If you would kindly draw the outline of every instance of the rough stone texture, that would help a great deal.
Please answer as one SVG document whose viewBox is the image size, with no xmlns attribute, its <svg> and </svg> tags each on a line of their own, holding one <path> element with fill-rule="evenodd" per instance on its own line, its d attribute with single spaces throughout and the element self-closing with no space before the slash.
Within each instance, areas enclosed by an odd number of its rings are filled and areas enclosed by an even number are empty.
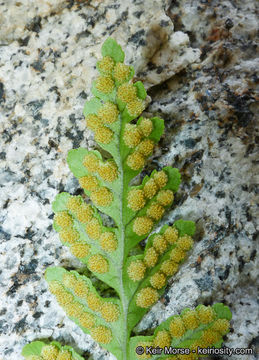
<svg viewBox="0 0 259 360">
<path fill-rule="evenodd" d="M 9 0 L 0 3 L 0 66 L 1 170 L 0 174 L 1 194 L 0 263 L 1 306 L 0 311 L 0 360 L 22 359 L 20 353 L 23 345 L 34 339 L 56 339 L 74 346 L 84 355 L 91 353 L 95 359 L 113 359 L 68 319 L 47 290 L 43 275 L 47 266 L 59 265 L 74 269 L 81 266 L 60 243 L 52 227 L 51 203 L 57 193 L 64 190 L 74 194 L 80 193 L 77 182 L 69 171 L 65 161 L 67 150 L 81 146 L 94 147 L 93 136 L 85 127 L 82 114 L 83 103 L 90 95 L 90 83 L 96 75 L 95 64 L 100 55 L 100 46 L 107 36 L 112 35 L 126 50 L 126 60 L 136 68 L 136 78 L 144 82 L 152 99 L 146 113 L 161 115 L 165 119 L 166 131 L 145 171 L 171 164 L 180 169 L 183 181 L 174 206 L 162 222 L 169 223 L 180 217 L 196 221 L 198 229 L 194 249 L 189 258 L 167 288 L 166 294 L 145 317 L 137 328 L 144 332 L 185 307 L 222 301 L 230 307 L 233 313 L 232 329 L 225 342 L 228 347 L 249 347 L 255 349 L 258 344 L 258 310 L 256 286 L 258 275 L 256 237 L 256 147 L 259 137 L 254 116 L 257 112 L 255 87 L 257 79 L 256 38 L 256 10 L 254 1 L 207 1 L 201 0 L 163 1 L 130 1 L 74 1 L 20 1 Z M 256 359 L 252 356 L 232 356 L 232 359 Z"/>
</svg>

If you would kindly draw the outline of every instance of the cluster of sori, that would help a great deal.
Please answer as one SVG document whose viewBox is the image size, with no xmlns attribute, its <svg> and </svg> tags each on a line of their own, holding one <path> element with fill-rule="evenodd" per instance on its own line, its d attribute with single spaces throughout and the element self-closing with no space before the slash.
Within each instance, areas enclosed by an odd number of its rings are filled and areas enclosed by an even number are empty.
<svg viewBox="0 0 259 360">
<path fill-rule="evenodd" d="M 110 125 L 116 122 L 118 119 L 119 112 L 117 107 L 113 102 L 108 101 L 102 105 L 99 109 L 97 114 L 88 114 L 86 117 L 86 123 L 89 129 L 90 129 L 94 132 L 96 141 L 97 141 L 103 144 L 108 144 L 112 141 L 114 133 L 107 125 Z"/>
<path fill-rule="evenodd" d="M 71 351 L 62 349 L 60 350 L 57 346 L 53 345 L 46 345 L 42 347 L 40 355 L 32 355 L 26 356 L 26 360 L 75 360 L 75 359 L 72 355 Z"/>
<path fill-rule="evenodd" d="M 86 114 L 86 121 L 88 128 L 94 132 L 96 142 L 107 145 L 112 141 L 114 133 L 112 126 L 119 118 L 119 112 L 126 108 L 130 116 L 135 117 L 141 114 L 144 109 L 144 100 L 139 95 L 139 88 L 142 85 L 129 83 L 129 80 L 133 77 L 134 71 L 132 67 L 126 65 L 122 62 L 116 62 L 109 56 L 104 56 L 102 60 L 97 63 L 97 68 L 101 74 L 94 83 L 93 92 L 99 97 L 106 101 L 93 113 Z"/>
<path fill-rule="evenodd" d="M 140 115 L 144 109 L 144 103 L 138 93 L 138 87 L 136 84 L 128 83 L 133 76 L 134 75 L 134 71 L 132 67 L 126 65 L 122 62 L 116 62 L 109 56 L 104 56 L 102 60 L 98 62 L 97 67 L 101 75 L 97 79 L 95 83 L 95 88 L 103 94 L 110 95 L 114 92 L 116 97 L 117 103 L 119 103 L 121 108 L 125 106 L 128 112 L 131 116 L 135 117 Z"/>
<path fill-rule="evenodd" d="M 59 233 L 61 241 L 67 245 L 73 255 L 82 260 L 86 260 L 89 268 L 93 273 L 103 274 L 108 272 L 109 268 L 109 262 L 102 252 L 109 253 L 114 252 L 117 248 L 118 243 L 115 233 L 111 231 L 103 226 L 99 217 L 95 216 L 95 213 L 91 205 L 85 203 L 80 196 L 69 196 L 66 205 L 67 210 L 56 213 L 54 219 L 54 223 Z M 92 245 L 97 249 L 99 248 L 101 253 L 92 251 Z M 88 236 L 88 243 L 84 240 Z"/>
<path fill-rule="evenodd" d="M 179 263 L 183 261 L 187 252 L 193 246 L 193 241 L 191 237 L 187 235 L 178 237 L 178 230 L 174 227 L 168 227 L 163 233 L 152 235 L 143 256 L 134 259 L 128 264 L 127 272 L 130 279 L 135 282 L 141 281 L 145 278 L 148 279 L 150 286 L 147 286 L 138 291 L 136 295 L 136 305 L 142 308 L 147 308 L 153 305 L 158 300 L 159 296 L 158 290 L 162 289 L 166 284 L 167 278 L 175 274 L 178 269 Z M 155 272 L 153 269 L 159 261 L 159 257 L 163 257 Z"/>
<path fill-rule="evenodd" d="M 143 167 L 145 163 L 145 159 L 152 154 L 154 147 L 154 141 L 147 137 L 152 133 L 153 129 L 153 124 L 151 120 L 146 118 L 140 118 L 139 123 L 137 124 L 126 124 L 123 135 L 123 140 L 125 145 L 129 148 L 134 150 L 127 156 L 126 163 L 130 169 L 137 171 Z"/>
<path fill-rule="evenodd" d="M 176 348 L 181 346 L 181 341 L 185 341 L 185 346 L 181 347 L 188 347 L 190 350 L 190 354 L 186 354 L 172 355 L 164 360 L 174 359 L 181 360 L 191 360 L 198 359 L 197 351 L 198 347 L 202 348 L 206 348 L 215 344 L 222 340 L 222 336 L 228 332 L 230 323 L 227 319 L 217 318 L 217 315 L 213 308 L 209 306 L 199 305 L 196 309 L 192 310 L 190 309 L 186 309 L 178 316 L 173 316 L 170 321 L 167 321 L 167 325 L 161 329 L 157 329 L 152 340 L 147 342 L 142 342 L 136 345 L 138 346 L 149 347 L 159 347 L 161 348 L 170 347 L 173 343 Z M 151 355 L 143 353 L 145 354 L 137 356 L 140 359 L 147 359 L 151 357 Z M 184 336 L 189 333 L 189 337 Z"/>
<path fill-rule="evenodd" d="M 174 199 L 173 191 L 169 189 L 162 189 L 167 185 L 168 181 L 168 177 L 165 171 L 162 170 L 153 174 L 153 176 L 140 187 L 131 189 L 128 194 L 127 199 L 129 208 L 134 211 L 139 211 L 147 204 L 148 200 L 150 203 L 148 207 L 144 216 L 137 216 L 133 223 L 133 232 L 139 236 L 147 234 L 150 232 L 155 222 L 159 221 L 162 217 L 165 211 L 165 207 L 171 205 Z"/>
<path fill-rule="evenodd" d="M 104 207 L 110 205 L 113 199 L 113 194 L 108 188 L 104 186 L 100 186 L 100 182 L 98 178 L 103 181 L 110 183 L 114 182 L 118 177 L 118 170 L 116 164 L 113 160 L 103 162 L 93 153 L 89 152 L 84 158 L 83 163 L 84 167 L 88 170 L 88 175 L 79 178 L 79 182 L 83 189 L 90 192 L 90 197 L 92 201 L 96 206 L 100 206 Z"/>
<path fill-rule="evenodd" d="M 103 300 L 96 292 L 92 286 L 81 276 L 77 274 L 77 275 L 64 271 L 62 282 L 55 280 L 50 282 L 49 285 L 50 290 L 55 296 L 58 302 L 64 309 L 68 316 L 73 317 L 83 329 L 89 331 L 92 337 L 97 341 L 103 344 L 107 344 L 111 342 L 112 338 L 112 332 L 109 326 L 102 325 L 105 323 L 110 323 L 118 321 L 120 314 L 119 306 L 110 299 L 107 301 Z"/>
</svg>

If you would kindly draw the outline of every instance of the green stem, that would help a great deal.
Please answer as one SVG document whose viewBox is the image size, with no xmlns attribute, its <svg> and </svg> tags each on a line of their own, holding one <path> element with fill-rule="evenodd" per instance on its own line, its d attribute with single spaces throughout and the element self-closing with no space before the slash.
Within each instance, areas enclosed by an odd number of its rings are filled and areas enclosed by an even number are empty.
<svg viewBox="0 0 259 360">
<path fill-rule="evenodd" d="M 122 121 L 121 123 L 119 135 L 119 157 L 120 161 L 118 165 L 121 176 L 121 180 L 120 203 L 120 222 L 119 226 L 120 232 L 120 238 L 122 250 L 121 253 L 122 254 L 121 258 L 121 262 L 119 268 L 120 290 L 120 296 L 122 304 L 123 311 L 124 327 L 122 333 L 122 360 L 127 360 L 128 348 L 128 330 L 127 326 L 128 320 L 128 302 L 127 298 L 125 294 L 123 278 L 123 271 L 125 260 L 125 231 L 123 213 L 124 188 L 124 171 L 122 162 L 121 149 L 122 130 L 123 126 Z"/>
</svg>

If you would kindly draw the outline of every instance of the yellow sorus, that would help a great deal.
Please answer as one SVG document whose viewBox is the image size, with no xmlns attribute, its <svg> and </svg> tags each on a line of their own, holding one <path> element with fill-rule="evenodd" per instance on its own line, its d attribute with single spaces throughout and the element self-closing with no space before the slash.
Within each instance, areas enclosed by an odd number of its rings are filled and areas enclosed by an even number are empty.
<svg viewBox="0 0 259 360">
<path fill-rule="evenodd" d="M 73 287 L 73 289 L 76 295 L 81 298 L 84 299 L 86 299 L 89 292 L 89 290 L 88 286 L 85 282 L 84 280 L 77 280 Z"/>
<path fill-rule="evenodd" d="M 65 272 L 62 278 L 62 282 L 65 286 L 66 287 L 71 289 L 77 284 L 77 280 L 75 275 L 66 272 L 66 274 Z"/>
<path fill-rule="evenodd" d="M 199 320 L 202 324 L 208 324 L 212 322 L 215 318 L 216 316 L 215 312 L 213 308 L 209 306 L 200 305 L 196 310 Z"/>
<path fill-rule="evenodd" d="M 113 137 L 113 131 L 107 127 L 105 126 L 101 126 L 96 130 L 95 135 L 95 140 L 103 144 L 109 144 L 111 141 Z"/>
<path fill-rule="evenodd" d="M 51 281 L 49 284 L 49 289 L 52 294 L 56 295 L 64 292 L 65 291 L 63 287 L 60 283 L 61 282 L 55 281 Z"/>
<path fill-rule="evenodd" d="M 80 197 L 72 196 L 68 199 L 68 200 L 66 204 L 68 210 L 72 211 L 73 212 L 77 211 L 80 207 L 82 202 Z"/>
<path fill-rule="evenodd" d="M 111 73 L 113 69 L 115 64 L 114 60 L 110 57 L 108 56 L 104 56 L 101 61 L 98 62 L 98 67 L 100 71 L 106 74 L 111 74 Z"/>
<path fill-rule="evenodd" d="M 170 333 L 166 330 L 161 330 L 157 332 L 153 341 L 153 346 L 156 347 L 158 347 L 157 346 L 161 348 L 168 347 L 171 345 L 171 338 Z"/>
<path fill-rule="evenodd" d="M 179 263 L 183 260 L 185 256 L 185 252 L 178 248 L 176 248 L 171 251 L 170 256 L 171 260 L 177 263 Z"/>
<path fill-rule="evenodd" d="M 137 343 L 136 347 L 142 347 L 144 350 L 143 354 L 140 355 L 136 354 L 137 358 L 143 360 L 145 360 L 151 358 L 151 354 L 146 354 L 146 348 L 152 346 L 152 342 L 140 342 L 138 343 Z"/>
<path fill-rule="evenodd" d="M 59 226 L 63 228 L 66 228 L 71 226 L 72 224 L 73 226 L 73 220 L 71 216 L 65 211 L 63 211 L 56 214 L 55 213 L 54 219 L 55 223 Z"/>
<path fill-rule="evenodd" d="M 192 246 L 193 245 L 193 241 L 191 237 L 189 235 L 185 235 L 181 237 L 180 236 L 177 242 L 177 247 L 178 247 L 184 251 L 188 251 Z"/>
<path fill-rule="evenodd" d="M 82 188 L 88 191 L 93 191 L 97 189 L 99 185 L 96 177 L 92 175 L 86 175 L 86 176 L 79 178 L 79 183 Z"/>
<path fill-rule="evenodd" d="M 187 311 L 181 316 L 184 324 L 187 330 L 188 329 L 193 330 L 200 326 L 199 319 L 197 318 L 197 314 L 195 310 L 190 310 L 188 311 Z"/>
<path fill-rule="evenodd" d="M 83 164 L 89 172 L 96 172 L 98 168 L 99 164 L 99 160 L 96 155 L 89 153 L 84 157 Z"/>
<path fill-rule="evenodd" d="M 145 108 L 144 101 L 143 101 L 139 99 L 135 99 L 127 104 L 127 108 L 130 115 L 133 116 L 138 116 L 143 112 Z"/>
<path fill-rule="evenodd" d="M 158 259 L 158 255 L 154 247 L 149 247 L 151 248 L 147 249 L 143 260 L 144 260 L 144 262 L 147 267 L 152 267 L 156 264 Z"/>
<path fill-rule="evenodd" d="M 62 306 L 65 306 L 73 302 L 74 298 L 73 295 L 68 292 L 65 291 L 61 294 L 57 294 L 55 295 L 58 303 Z"/>
<path fill-rule="evenodd" d="M 115 181 L 118 176 L 118 170 L 116 165 L 114 161 L 110 161 L 100 165 L 98 169 L 98 173 L 99 175 L 104 181 L 111 182 Z"/>
<path fill-rule="evenodd" d="M 140 130 L 144 137 L 148 137 L 151 133 L 153 130 L 153 124 L 151 120 L 146 118 L 143 118 L 138 126 L 139 130 Z"/>
<path fill-rule="evenodd" d="M 102 305 L 102 301 L 101 300 L 95 293 L 92 292 L 88 294 L 87 299 L 87 303 L 89 308 L 93 311 L 100 311 Z"/>
<path fill-rule="evenodd" d="M 153 241 L 153 245 L 156 250 L 161 254 L 165 252 L 167 248 L 168 245 L 163 235 L 159 234 L 158 234 L 154 237 Z"/>
<path fill-rule="evenodd" d="M 135 189 L 133 189 L 129 191 L 127 198 L 128 203 L 128 207 L 132 209 L 133 211 L 137 211 L 141 209 L 145 206 L 145 201 L 144 194 L 143 190 Z"/>
<path fill-rule="evenodd" d="M 70 295 L 58 281 L 51 281 L 50 285 L 49 286 L 51 292 L 57 297 L 64 297 L 68 296 L 69 297 Z"/>
<path fill-rule="evenodd" d="M 109 266 L 108 262 L 103 256 L 99 254 L 95 254 L 90 257 L 88 261 L 88 266 L 90 270 L 90 271 L 95 272 L 99 274 L 103 274 L 107 272 L 109 270 Z"/>
<path fill-rule="evenodd" d="M 146 267 L 142 260 L 132 260 L 127 269 L 128 275 L 132 281 L 139 281 L 143 279 L 145 274 L 146 268 Z"/>
<path fill-rule="evenodd" d="M 136 171 L 137 170 L 141 169 L 144 165 L 145 164 L 145 160 L 142 154 L 136 151 L 135 151 L 130 155 L 128 156 L 127 160 L 127 164 L 131 169 Z"/>
<path fill-rule="evenodd" d="M 168 206 L 171 205 L 174 199 L 174 196 L 173 191 L 169 190 L 160 190 L 157 196 L 157 200 L 160 204 L 164 206 Z"/>
<path fill-rule="evenodd" d="M 151 276 L 150 280 L 150 284 L 156 289 L 160 289 L 165 286 L 166 282 L 166 278 L 164 274 L 160 272 L 158 272 Z"/>
<path fill-rule="evenodd" d="M 72 360 L 72 356 L 70 351 L 68 350 L 61 350 L 58 355 L 58 356 L 56 360 Z"/>
<path fill-rule="evenodd" d="M 45 345 L 47 346 L 43 346 L 41 350 L 41 355 L 43 359 L 44 360 L 56 360 L 57 356 L 59 352 L 59 350 L 56 346 L 52 345 Z"/>
<path fill-rule="evenodd" d="M 220 340 L 221 336 L 219 333 L 214 331 L 210 329 L 208 329 L 203 331 L 201 339 L 206 345 L 206 347 L 212 345 L 216 344 L 219 340 Z"/>
<path fill-rule="evenodd" d="M 78 220 L 83 223 L 87 223 L 88 222 L 92 219 L 94 210 L 93 209 L 91 206 L 91 205 L 83 203 L 79 209 L 75 212 L 75 214 Z"/>
<path fill-rule="evenodd" d="M 96 89 L 105 94 L 108 94 L 112 92 L 115 86 L 114 82 L 110 76 L 99 76 L 96 81 L 95 85 Z"/>
<path fill-rule="evenodd" d="M 127 84 L 123 84 L 118 87 L 117 96 L 120 100 L 126 103 L 128 103 L 136 99 L 137 94 L 137 90 L 135 86 L 132 84 L 125 83 Z"/>
<path fill-rule="evenodd" d="M 88 114 L 85 119 L 86 120 L 86 124 L 89 129 L 93 131 L 96 131 L 102 124 L 101 120 L 97 115 L 93 114 Z"/>
<path fill-rule="evenodd" d="M 175 244 L 178 238 L 178 232 L 176 228 L 172 227 L 168 227 L 165 231 L 164 234 L 163 234 L 167 242 L 171 245 Z"/>
<path fill-rule="evenodd" d="M 120 313 L 118 305 L 115 304 L 111 302 L 104 302 L 102 306 L 100 311 L 103 318 L 106 322 L 114 322 L 118 320 Z"/>
<path fill-rule="evenodd" d="M 100 224 L 98 220 L 95 218 L 94 217 L 91 221 L 86 224 L 86 232 L 89 237 L 94 240 L 98 240 L 100 237 L 102 229 Z"/>
<path fill-rule="evenodd" d="M 100 244 L 103 250 L 110 252 L 115 251 L 117 248 L 117 240 L 115 234 L 112 232 L 105 232 L 101 234 L 100 239 Z"/>
<path fill-rule="evenodd" d="M 147 287 L 142 289 L 137 293 L 136 300 L 136 305 L 142 308 L 147 308 L 155 304 L 157 301 L 159 297 L 158 292 L 154 289 L 150 287 Z"/>
<path fill-rule="evenodd" d="M 78 244 L 73 244 L 70 248 L 71 253 L 76 257 L 80 259 L 82 259 L 86 257 L 89 254 L 90 250 L 90 245 L 89 245 L 85 243 L 76 243 Z"/>
<path fill-rule="evenodd" d="M 162 170 L 163 171 L 160 171 L 156 173 L 155 173 L 153 177 L 156 184 L 160 189 L 164 187 L 164 185 L 165 187 L 168 181 L 168 177 L 166 173 Z"/>
<path fill-rule="evenodd" d="M 177 264 L 171 260 L 165 260 L 162 264 L 160 268 L 160 272 L 161 270 L 165 275 L 170 276 L 174 275 L 177 272 L 178 268 L 178 264 Z"/>
<path fill-rule="evenodd" d="M 117 63 L 114 68 L 113 73 L 113 77 L 119 82 L 123 82 L 127 80 L 130 74 L 130 67 L 122 63 Z"/>
<path fill-rule="evenodd" d="M 156 193 L 158 189 L 158 188 L 154 180 L 155 179 L 149 179 L 145 184 L 143 188 L 144 193 L 146 198 L 151 199 Z"/>
<path fill-rule="evenodd" d="M 98 111 L 98 116 L 104 124 L 111 124 L 115 122 L 118 118 L 118 116 L 119 112 L 117 107 L 114 103 L 110 102 L 107 102 L 103 104 Z"/>
<path fill-rule="evenodd" d="M 157 221 L 162 218 L 163 215 L 165 211 L 164 207 L 157 203 L 153 203 L 147 210 L 147 214 L 148 216 L 156 221 Z"/>
<path fill-rule="evenodd" d="M 144 139 L 146 140 L 141 141 L 137 148 L 137 152 L 138 150 L 142 155 L 146 157 L 150 156 L 153 152 L 154 147 L 154 143 L 153 141 L 149 139 Z"/>
<path fill-rule="evenodd" d="M 60 232 L 59 234 L 61 241 L 69 243 L 71 245 L 75 243 L 80 237 L 79 233 L 72 227 L 68 228 L 67 228 L 61 231 Z"/>
<path fill-rule="evenodd" d="M 138 217 L 134 220 L 133 227 L 133 232 L 140 236 L 147 234 L 151 231 L 153 226 L 153 220 L 146 216 L 141 216 L 143 217 Z"/>
<path fill-rule="evenodd" d="M 64 306 L 64 308 L 68 316 L 79 318 L 84 309 L 83 304 L 82 306 L 79 302 L 73 301 L 73 302 Z"/>
<path fill-rule="evenodd" d="M 219 319 L 215 321 L 211 328 L 211 330 L 219 332 L 221 335 L 225 335 L 229 330 L 229 328 L 230 324 L 228 320 L 224 319 Z"/>
<path fill-rule="evenodd" d="M 175 316 L 172 320 L 169 325 L 169 330 L 172 337 L 180 338 L 185 334 L 186 330 L 183 322 L 180 316 Z"/>
<path fill-rule="evenodd" d="M 142 135 L 138 129 L 136 125 L 130 124 L 126 124 L 123 136 L 123 139 L 125 143 L 129 148 L 133 148 L 137 146 L 140 143 Z"/>
<path fill-rule="evenodd" d="M 104 326 L 100 325 L 91 330 L 91 335 L 95 341 L 96 341 L 102 344 L 108 344 L 111 342 L 112 338 L 112 333 L 110 329 Z"/>
<path fill-rule="evenodd" d="M 95 319 L 93 315 L 85 311 L 80 315 L 79 320 L 79 321 L 81 325 L 82 326 L 88 329 L 91 329 L 95 324 Z"/>
<path fill-rule="evenodd" d="M 94 204 L 98 206 L 109 206 L 111 203 L 113 199 L 113 196 L 110 190 L 105 187 L 100 187 L 99 189 L 93 192 L 92 192 L 90 197 Z"/>
</svg>

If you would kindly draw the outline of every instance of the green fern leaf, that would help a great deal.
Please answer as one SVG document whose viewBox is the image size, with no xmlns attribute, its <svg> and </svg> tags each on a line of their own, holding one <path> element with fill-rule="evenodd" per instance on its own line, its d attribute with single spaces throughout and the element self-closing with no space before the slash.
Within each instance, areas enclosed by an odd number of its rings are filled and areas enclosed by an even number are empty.
<svg viewBox="0 0 259 360">
<path fill-rule="evenodd" d="M 67 271 L 60 267 L 47 268 L 46 280 L 58 303 L 72 320 L 86 333 L 121 360 L 127 360 L 151 358 L 166 358 L 167 354 L 136 354 L 136 347 L 164 347 L 185 348 L 192 352 L 190 359 L 196 359 L 196 346 L 221 346 L 222 336 L 227 333 L 231 316 L 229 309 L 222 304 L 216 304 L 211 307 L 199 306 L 194 310 L 186 309 L 159 325 L 152 336 L 136 336 L 131 338 L 132 330 L 163 293 L 169 279 L 177 272 L 193 245 L 192 237 L 195 232 L 195 225 L 192 221 L 178 220 L 171 226 L 164 225 L 158 233 L 152 233 L 174 200 L 174 195 L 182 181 L 178 169 L 166 167 L 159 171 L 154 170 L 149 176 L 145 176 L 140 185 L 133 185 L 132 181 L 142 170 L 148 157 L 152 155 L 155 146 L 162 136 L 164 129 L 164 121 L 156 116 L 150 119 L 140 116 L 146 105 L 145 100 L 147 95 L 142 82 L 132 82 L 135 69 L 124 64 L 124 54 L 121 48 L 113 39 L 108 38 L 102 46 L 103 59 L 96 64 L 100 75 L 93 83 L 92 90 L 94 97 L 86 102 L 83 112 L 89 129 L 93 131 L 100 151 L 81 148 L 69 151 L 67 159 L 69 167 L 91 202 L 86 202 L 82 196 L 72 196 L 65 192 L 58 195 L 53 203 L 54 219 L 53 227 L 59 234 L 62 244 L 68 247 L 72 254 L 88 267 L 95 277 L 116 291 L 117 297 L 103 298 L 100 289 L 96 288 L 89 278 L 74 271 Z M 55 360 L 59 357 L 42 357 L 42 350 L 45 345 L 41 342 L 33 342 L 25 347 L 23 353 L 24 357 L 35 356 L 35 359 Z M 73 359 L 81 359 L 70 347 L 63 347 L 72 353 Z M 111 225 L 105 226 L 103 213 L 109 216 Z M 50 344 L 57 353 L 62 347 L 57 343 Z M 139 248 L 139 242 L 146 239 L 145 249 Z M 101 149 L 109 154 L 109 159 L 104 159 Z M 177 359 L 186 359 L 178 355 Z"/>
<path fill-rule="evenodd" d="M 68 346 L 62 346 L 59 342 L 53 341 L 48 344 L 41 341 L 34 341 L 24 346 L 22 353 L 26 360 L 40 360 L 45 359 L 52 360 L 50 359 L 61 360 L 84 360 L 72 347 Z"/>
</svg>

